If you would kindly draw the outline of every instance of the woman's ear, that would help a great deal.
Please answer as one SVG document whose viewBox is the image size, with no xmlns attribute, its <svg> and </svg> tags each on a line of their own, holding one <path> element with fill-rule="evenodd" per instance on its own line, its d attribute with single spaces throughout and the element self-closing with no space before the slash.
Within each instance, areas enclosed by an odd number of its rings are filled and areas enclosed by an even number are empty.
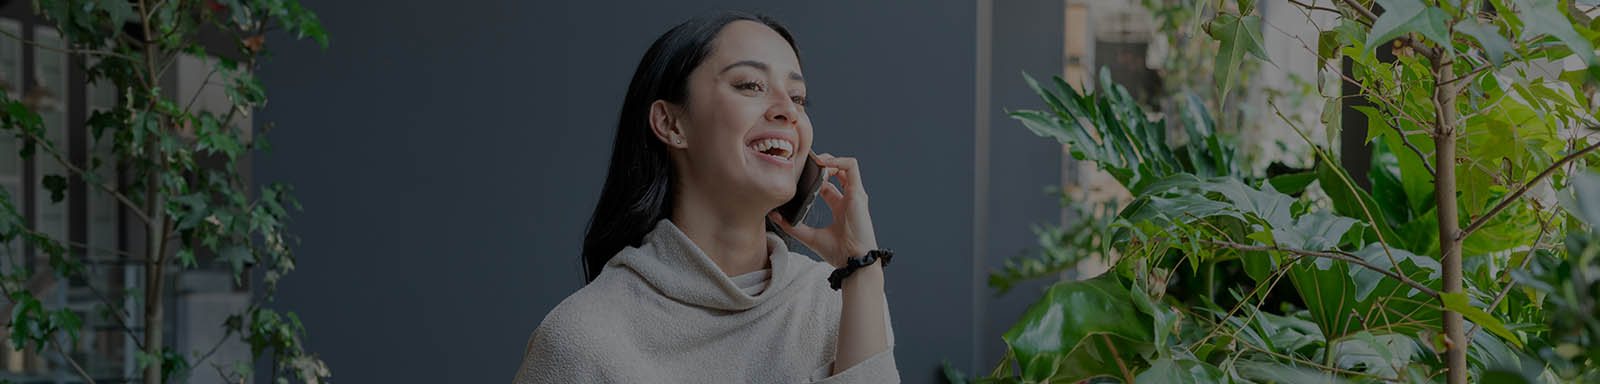
<svg viewBox="0 0 1600 384">
<path fill-rule="evenodd" d="M 681 107 L 663 100 L 656 100 L 650 105 L 649 122 L 652 130 L 657 138 L 670 147 L 682 148 L 686 147 L 683 131 L 680 123 Z"/>
</svg>

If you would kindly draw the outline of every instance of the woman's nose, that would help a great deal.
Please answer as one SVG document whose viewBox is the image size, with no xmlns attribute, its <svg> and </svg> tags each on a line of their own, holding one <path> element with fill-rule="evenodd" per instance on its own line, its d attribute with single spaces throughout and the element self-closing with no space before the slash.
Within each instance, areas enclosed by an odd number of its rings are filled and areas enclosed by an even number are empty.
<svg viewBox="0 0 1600 384">
<path fill-rule="evenodd" d="M 776 99 L 767 111 L 765 118 L 768 120 L 793 125 L 798 123 L 798 109 L 796 103 L 791 100 L 786 92 L 773 92 Z"/>
</svg>

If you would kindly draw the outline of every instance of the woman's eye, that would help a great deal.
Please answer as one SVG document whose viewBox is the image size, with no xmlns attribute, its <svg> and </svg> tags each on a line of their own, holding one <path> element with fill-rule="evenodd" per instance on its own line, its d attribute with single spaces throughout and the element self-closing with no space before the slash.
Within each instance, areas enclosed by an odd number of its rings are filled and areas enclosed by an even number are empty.
<svg viewBox="0 0 1600 384">
<path fill-rule="evenodd" d="M 801 95 L 799 96 L 795 96 L 791 97 L 792 102 L 803 107 L 808 106 L 808 100 L 805 96 Z"/>
<path fill-rule="evenodd" d="M 758 92 L 762 92 L 764 88 L 762 84 L 758 82 L 741 82 L 734 85 L 735 88 L 741 90 Z"/>
</svg>

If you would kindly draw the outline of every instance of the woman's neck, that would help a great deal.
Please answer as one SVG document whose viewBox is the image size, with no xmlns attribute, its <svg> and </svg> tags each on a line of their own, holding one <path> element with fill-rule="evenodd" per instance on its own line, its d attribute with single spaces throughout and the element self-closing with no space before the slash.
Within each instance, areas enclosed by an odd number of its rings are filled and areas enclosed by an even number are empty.
<svg viewBox="0 0 1600 384">
<path fill-rule="evenodd" d="M 708 194 L 683 187 L 675 200 L 671 220 L 683 232 L 717 265 L 726 276 L 736 276 L 770 267 L 770 260 L 767 249 L 764 215 L 735 212 L 736 208 L 726 203 L 718 204 L 708 199 Z"/>
</svg>

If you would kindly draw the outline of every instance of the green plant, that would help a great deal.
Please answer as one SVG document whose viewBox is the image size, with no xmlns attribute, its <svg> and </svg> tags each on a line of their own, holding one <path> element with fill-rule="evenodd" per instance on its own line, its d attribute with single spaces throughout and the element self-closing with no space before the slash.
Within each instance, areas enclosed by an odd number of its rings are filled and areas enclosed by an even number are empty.
<svg viewBox="0 0 1600 384">
<path fill-rule="evenodd" d="M 68 128 L 46 123 L 29 98 L 0 94 L 0 133 L 16 137 L 22 144 L 18 156 L 61 165 L 64 173 L 43 175 L 42 184 L 58 205 L 71 184 L 114 196 L 123 212 L 137 222 L 143 250 L 93 250 L 120 255 L 122 262 L 142 268 L 142 290 L 126 294 L 144 306 L 142 319 L 131 317 L 122 302 L 101 294 L 101 314 L 125 330 L 138 346 L 135 358 L 143 368 L 143 383 L 185 381 L 197 369 L 214 370 L 227 381 L 247 380 L 252 374 L 249 361 L 231 366 L 195 367 L 186 353 L 164 346 L 164 300 L 176 294 L 163 289 L 174 274 L 200 267 L 198 260 L 209 255 L 232 272 L 236 282 L 249 279 L 252 271 L 262 272 L 265 294 L 222 324 L 226 338 L 237 337 L 250 347 L 254 358 L 270 358 L 273 378 L 282 373 L 306 382 L 320 382 L 329 375 L 326 365 L 303 349 L 304 326 L 293 313 L 282 314 L 262 304 L 271 300 L 278 280 L 294 269 L 293 236 L 284 231 L 289 209 L 299 209 L 286 184 L 272 184 L 257 191 L 241 177 L 240 162 L 268 144 L 260 131 L 241 130 L 237 124 L 268 102 L 263 86 L 253 73 L 267 54 L 264 41 L 268 30 L 280 29 L 298 38 L 312 38 L 326 47 L 326 36 L 316 16 L 293 0 L 35 0 L 32 10 L 55 24 L 63 45 L 49 45 L 6 32 L 6 37 L 36 47 L 73 55 L 87 82 L 112 86 L 119 100 L 117 107 L 91 112 L 84 123 L 90 130 L 92 144 L 109 148 L 107 153 L 93 153 L 82 161 L 71 161 L 61 142 L 53 142 L 49 131 Z M 83 321 L 71 310 L 44 307 L 26 282 L 43 277 L 94 284 L 85 274 L 94 268 L 105 268 L 106 260 L 91 260 L 86 246 L 29 229 L 19 207 L 10 204 L 12 191 L 0 191 L 0 245 L 24 244 L 49 258 L 44 268 L 5 270 L 0 285 L 15 307 L 10 319 L 12 347 L 54 349 L 87 383 L 95 381 L 61 344 L 77 338 Z M 231 103 L 223 114 L 194 108 L 194 98 L 179 100 L 161 86 L 176 61 L 185 55 L 202 59 L 222 81 L 208 81 L 203 87 L 220 87 Z M 202 44 L 206 40 L 225 41 L 221 46 Z"/>
<path fill-rule="evenodd" d="M 1263 179 L 1229 161 L 1214 135 L 1188 133 L 1188 142 L 1170 148 L 1164 140 L 1165 124 L 1151 119 L 1103 73 L 1098 93 L 1080 94 L 1057 79 L 1055 89 L 1046 89 L 1027 78 L 1049 109 L 1010 113 L 1031 131 L 1070 144 L 1074 158 L 1093 162 L 1117 177 L 1136 199 L 1100 230 L 1112 229 L 1111 246 L 1120 258 L 1114 270 L 1092 280 L 1057 282 L 1005 336 L 1011 352 L 983 382 L 1071 382 L 1085 380 L 1172 382 L 1591 382 L 1599 378 L 1594 299 L 1600 292 L 1594 273 L 1599 193 L 1590 174 L 1600 169 L 1593 97 L 1598 64 L 1591 51 L 1600 38 L 1584 14 L 1593 8 L 1549 1 L 1490 0 L 1485 2 L 1382 0 L 1383 16 L 1367 1 L 1341 0 L 1332 5 L 1290 1 L 1308 14 L 1323 11 L 1338 20 L 1304 48 L 1322 59 L 1321 73 L 1354 84 L 1374 107 L 1359 109 L 1368 116 L 1373 160 L 1371 169 L 1346 169 L 1325 149 L 1312 146 L 1314 170 Z M 1210 34 L 1225 46 L 1215 67 L 1229 67 L 1261 50 L 1259 35 L 1238 28 L 1255 28 L 1254 2 L 1240 1 L 1213 13 Z M 1539 70 L 1566 59 L 1578 69 L 1544 76 Z M 1349 173 L 1366 171 L 1372 187 L 1358 187 Z M 1355 64 L 1347 74 L 1334 65 L 1343 56 Z M 1395 61 L 1377 59 L 1379 49 L 1394 49 Z M 1287 130 L 1304 131 L 1278 112 Z M 1078 316 L 1075 311 L 1107 314 L 1111 318 Z"/>
</svg>

